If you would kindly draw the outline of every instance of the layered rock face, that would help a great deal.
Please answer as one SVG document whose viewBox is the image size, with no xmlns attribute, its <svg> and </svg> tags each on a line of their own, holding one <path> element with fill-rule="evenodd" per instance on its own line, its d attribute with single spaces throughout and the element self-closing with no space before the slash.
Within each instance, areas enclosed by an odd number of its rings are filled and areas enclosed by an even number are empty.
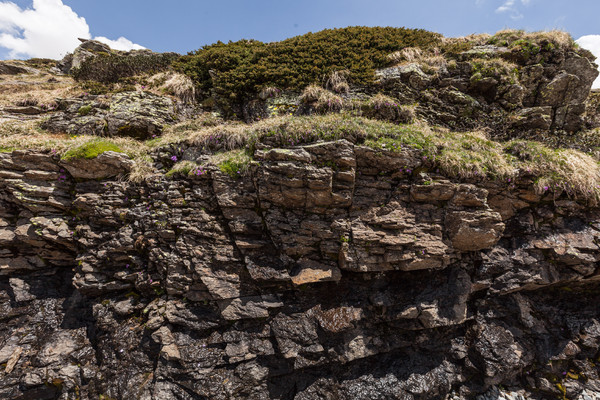
<svg viewBox="0 0 600 400">
<path fill-rule="evenodd" d="M 265 146 L 257 150 L 249 172 L 233 177 L 208 166 L 171 179 L 161 176 L 136 186 L 113 175 L 129 168 L 117 153 L 103 155 L 108 167 L 87 180 L 85 161 L 67 165 L 54 155 L 25 151 L 0 154 L 0 398 L 15 399 L 393 399 L 548 398 L 593 399 L 600 397 L 600 317 L 597 309 L 600 299 L 600 212 L 558 193 L 536 194 L 526 177 L 518 182 L 454 182 L 438 174 L 418 172 L 428 161 L 410 149 L 398 152 L 375 150 L 343 140 L 282 149 Z M 183 158 L 190 158 L 198 149 L 182 148 Z"/>
</svg>

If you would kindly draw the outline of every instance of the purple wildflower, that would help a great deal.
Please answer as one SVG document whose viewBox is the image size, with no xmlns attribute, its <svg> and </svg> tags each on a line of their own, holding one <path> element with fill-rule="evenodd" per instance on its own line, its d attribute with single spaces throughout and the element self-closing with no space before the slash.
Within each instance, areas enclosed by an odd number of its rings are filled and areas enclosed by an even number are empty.
<svg viewBox="0 0 600 400">
<path fill-rule="evenodd" d="M 173 161 L 177 161 L 177 155 L 176 157 L 175 155 L 171 157 L 172 162 Z"/>
</svg>

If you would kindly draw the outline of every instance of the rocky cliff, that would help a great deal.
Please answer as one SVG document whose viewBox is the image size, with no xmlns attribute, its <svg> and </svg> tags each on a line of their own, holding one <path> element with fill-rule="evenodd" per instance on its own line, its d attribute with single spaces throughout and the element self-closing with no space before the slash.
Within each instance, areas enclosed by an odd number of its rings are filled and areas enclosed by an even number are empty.
<svg viewBox="0 0 600 400">
<path fill-rule="evenodd" d="M 343 80 L 295 98 L 273 87 L 245 103 L 239 111 L 257 124 L 230 123 L 196 105 L 191 79 L 171 71 L 109 83 L 74 82 L 70 77 L 42 71 L 37 62 L 0 64 L 0 74 L 10 74 L 0 85 L 0 398 L 13 400 L 140 399 L 388 400 L 600 399 L 600 199 L 599 130 L 581 131 L 585 119 L 590 129 L 598 124 L 597 96 L 587 100 L 591 84 L 597 73 L 590 54 L 559 35 L 506 32 L 493 37 L 445 42 L 444 57 L 411 49 L 395 55 L 399 64 L 376 72 L 371 87 L 356 89 Z M 119 73 L 140 72 L 133 60 L 156 56 L 148 53 L 98 55 L 91 42 L 60 64 L 110 76 L 111 61 L 126 56 Z M 214 85 L 227 81 L 214 72 L 207 75 Z M 481 125 L 485 131 L 463 131 Z"/>
<path fill-rule="evenodd" d="M 519 398 L 511 390 L 532 398 L 594 399 L 600 395 L 599 357 L 600 212 L 561 194 L 536 194 L 527 178 L 516 182 L 455 182 L 433 172 L 419 172 L 427 162 L 412 149 L 396 152 L 373 149 L 343 140 L 281 149 L 264 146 L 256 151 L 256 161 L 241 179 L 209 167 L 185 176 L 157 177 L 146 184 L 134 185 L 111 177 L 110 167 L 96 180 L 74 179 L 94 161 L 64 162 L 54 155 L 25 150 L 1 154 L 0 312 L 0 394 L 6 399 L 371 399 L 460 399 L 487 393 L 485 398 Z M 104 163 L 125 168 L 118 153 L 104 153 Z"/>
</svg>

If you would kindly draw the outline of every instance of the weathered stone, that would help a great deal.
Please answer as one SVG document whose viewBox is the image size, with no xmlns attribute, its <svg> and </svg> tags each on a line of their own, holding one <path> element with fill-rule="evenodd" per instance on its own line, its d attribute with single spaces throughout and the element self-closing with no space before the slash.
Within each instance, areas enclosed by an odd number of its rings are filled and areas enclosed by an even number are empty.
<svg viewBox="0 0 600 400">
<path fill-rule="evenodd" d="M 219 306 L 221 310 L 221 315 L 227 320 L 236 320 L 248 318 L 265 318 L 269 316 L 269 309 L 276 308 L 283 306 L 282 302 L 278 300 L 277 296 L 270 295 L 266 296 L 258 296 L 219 301 Z"/>
<path fill-rule="evenodd" d="M 12 62 L 2 61 L 0 64 L 0 75 L 15 75 L 27 73 L 30 73 L 34 70 L 22 64 Z"/>
<path fill-rule="evenodd" d="M 291 279 L 294 285 L 301 285 L 309 283 L 332 281 L 339 281 L 341 278 L 341 271 L 335 266 L 329 266 L 310 260 L 304 260 L 300 259 L 298 263 L 299 270 L 297 274 L 291 276 Z"/>
<path fill-rule="evenodd" d="M 446 217 L 446 226 L 449 232 L 453 247 L 457 250 L 462 251 L 475 251 L 489 248 L 498 242 L 505 228 L 500 214 L 490 211 L 478 211 L 474 212 L 462 211 L 452 211 Z"/>
</svg>

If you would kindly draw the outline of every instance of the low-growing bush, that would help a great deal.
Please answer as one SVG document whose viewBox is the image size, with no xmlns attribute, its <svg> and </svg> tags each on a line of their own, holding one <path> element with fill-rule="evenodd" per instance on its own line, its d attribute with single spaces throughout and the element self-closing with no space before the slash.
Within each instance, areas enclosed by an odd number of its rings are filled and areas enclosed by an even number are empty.
<svg viewBox="0 0 600 400">
<path fill-rule="evenodd" d="M 388 54 L 410 46 L 428 48 L 440 43 L 441 35 L 423 30 L 385 27 L 350 27 L 341 29 L 334 29 L 311 33 L 268 44 L 253 40 L 244 40 L 226 43 L 219 42 L 215 44 L 206 46 L 182 58 L 177 66 L 194 80 L 201 96 L 207 97 L 214 93 L 229 102 L 241 102 L 258 94 L 263 88 L 271 86 L 286 90 L 299 90 L 311 84 L 324 83 L 329 75 L 336 71 L 348 71 L 346 78 L 354 85 L 365 85 L 373 82 L 375 69 L 388 66 L 390 62 Z"/>
</svg>

